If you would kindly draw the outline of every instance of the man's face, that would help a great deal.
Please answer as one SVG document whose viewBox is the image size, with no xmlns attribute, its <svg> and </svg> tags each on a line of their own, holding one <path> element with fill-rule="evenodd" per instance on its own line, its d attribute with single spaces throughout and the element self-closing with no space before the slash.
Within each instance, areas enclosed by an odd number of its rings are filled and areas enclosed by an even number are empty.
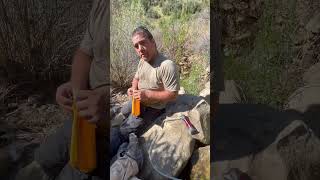
<svg viewBox="0 0 320 180">
<path fill-rule="evenodd" d="M 139 57 L 144 60 L 148 62 L 153 59 L 156 53 L 156 48 L 154 40 L 150 40 L 147 36 L 142 33 L 137 33 L 132 37 L 132 41 L 136 52 Z"/>
</svg>

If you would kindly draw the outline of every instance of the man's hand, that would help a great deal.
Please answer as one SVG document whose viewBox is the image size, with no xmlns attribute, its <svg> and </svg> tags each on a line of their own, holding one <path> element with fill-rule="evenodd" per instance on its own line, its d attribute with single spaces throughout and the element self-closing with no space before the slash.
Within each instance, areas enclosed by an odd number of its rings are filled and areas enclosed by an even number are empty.
<svg viewBox="0 0 320 180">
<path fill-rule="evenodd" d="M 72 111 L 72 89 L 71 84 L 72 83 L 68 82 L 61 85 L 57 88 L 56 95 L 56 100 L 57 102 L 65 111 L 70 112 Z"/>
<path fill-rule="evenodd" d="M 99 121 L 105 121 L 107 117 L 106 110 L 106 94 L 100 91 L 92 90 L 80 90 L 78 91 L 77 100 L 77 104 L 76 104 L 79 111 L 79 115 L 82 117 L 86 118 L 89 122 L 93 123 L 97 123 Z"/>
<path fill-rule="evenodd" d="M 132 96 L 133 94 L 133 88 L 131 86 L 129 89 L 128 87 L 127 94 L 128 96 Z"/>
<path fill-rule="evenodd" d="M 140 100 L 142 102 L 146 102 L 148 101 L 147 90 L 133 90 L 133 94 L 134 98 Z"/>
</svg>

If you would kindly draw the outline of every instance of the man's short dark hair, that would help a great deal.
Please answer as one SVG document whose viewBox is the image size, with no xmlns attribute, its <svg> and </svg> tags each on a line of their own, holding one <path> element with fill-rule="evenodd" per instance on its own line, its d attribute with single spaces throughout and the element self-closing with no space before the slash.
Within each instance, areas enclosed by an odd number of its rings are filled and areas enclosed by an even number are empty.
<svg viewBox="0 0 320 180">
<path fill-rule="evenodd" d="M 143 26 L 140 26 L 136 28 L 132 33 L 132 37 L 136 34 L 143 33 L 148 39 L 152 40 L 153 38 L 152 34 L 150 32 L 147 28 Z"/>
</svg>

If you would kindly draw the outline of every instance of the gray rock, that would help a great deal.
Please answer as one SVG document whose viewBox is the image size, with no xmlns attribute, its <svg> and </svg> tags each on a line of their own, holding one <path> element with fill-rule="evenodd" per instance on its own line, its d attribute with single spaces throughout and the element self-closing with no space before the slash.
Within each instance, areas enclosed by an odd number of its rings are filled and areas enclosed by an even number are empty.
<svg viewBox="0 0 320 180">
<path fill-rule="evenodd" d="M 205 100 L 201 100 L 189 113 L 189 116 L 190 120 L 195 127 L 198 131 L 199 133 L 192 136 L 196 139 L 205 144 L 210 144 L 210 106 Z"/>
<path fill-rule="evenodd" d="M 320 141 L 302 120 L 295 120 L 283 128 L 272 143 L 261 151 L 244 156 L 236 159 L 215 161 L 216 162 L 211 163 L 212 172 L 213 179 L 219 180 L 223 180 L 223 173 L 233 168 L 237 169 L 248 174 L 252 180 L 270 180 L 305 179 L 320 179 L 320 174 L 315 172 L 320 164 Z"/>
<path fill-rule="evenodd" d="M 302 113 L 308 110 L 311 106 L 316 104 L 320 104 L 320 84 L 310 84 L 312 85 L 307 85 L 296 90 L 288 99 L 288 103 L 286 109 L 291 109 L 296 110 Z"/>
<path fill-rule="evenodd" d="M 192 110 L 198 103 L 199 102 L 203 99 L 202 97 L 186 94 L 182 94 L 178 96 L 175 102 L 169 102 L 167 105 L 166 109 L 166 113 L 171 116 L 173 114 L 179 112 L 186 112 Z"/>
<path fill-rule="evenodd" d="M 186 94 L 185 89 L 181 86 L 178 92 L 179 96 L 180 95 Z"/>
<path fill-rule="evenodd" d="M 311 67 L 304 73 L 303 78 L 304 83 L 308 85 L 313 84 L 320 84 L 320 62 L 316 64 Z"/>
<path fill-rule="evenodd" d="M 199 94 L 199 96 L 203 97 L 209 104 L 210 102 L 210 82 L 207 82 L 205 85 L 205 89 L 202 90 Z"/>
<path fill-rule="evenodd" d="M 139 171 L 138 177 L 142 179 L 155 179 L 159 180 L 163 179 L 167 179 L 165 176 L 161 175 L 158 171 L 166 175 L 175 177 L 179 175 L 187 163 L 192 154 L 194 146 L 194 142 L 193 138 L 189 134 L 187 129 L 184 123 L 180 120 L 174 120 L 168 121 L 164 120 L 163 126 L 155 124 L 146 132 L 141 136 L 140 140 L 143 145 L 144 157 L 144 165 L 140 172 Z M 174 115 L 169 118 L 177 117 L 177 114 Z"/>
<path fill-rule="evenodd" d="M 279 135 L 277 139 L 277 149 L 280 155 L 284 161 L 286 165 L 288 172 L 288 179 L 302 179 L 315 180 L 320 178 L 319 170 L 320 162 L 320 141 L 318 137 L 311 131 L 305 123 L 299 120 L 294 121 L 282 131 Z"/>
<path fill-rule="evenodd" d="M 200 147 L 199 149 L 195 150 L 191 158 L 191 164 L 192 166 L 190 176 L 191 179 L 210 179 L 210 146 L 206 146 L 204 147 Z"/>
<path fill-rule="evenodd" d="M 306 28 L 307 30 L 313 33 L 320 33 L 320 13 L 316 14 L 313 18 L 309 19 L 311 20 L 307 23 Z"/>
<path fill-rule="evenodd" d="M 236 83 L 232 80 L 228 80 L 226 81 L 225 82 L 225 89 L 224 91 L 220 93 L 220 98 L 219 100 L 221 104 L 230 104 L 240 102 L 241 99 L 237 88 L 236 85 Z"/>
<path fill-rule="evenodd" d="M 40 165 L 35 161 L 34 161 L 28 165 L 20 170 L 19 171 L 16 176 L 15 179 L 16 180 L 28 180 L 26 179 L 33 180 L 49 180 L 49 178 L 42 169 Z"/>
<path fill-rule="evenodd" d="M 211 179 L 218 180 L 225 180 L 223 177 L 224 173 L 228 172 L 230 169 L 235 168 L 243 172 L 248 172 L 250 167 L 253 157 L 251 154 L 250 156 L 246 156 L 238 159 L 229 160 L 219 161 L 213 163 L 212 162 L 210 167 L 211 169 Z"/>
<path fill-rule="evenodd" d="M 250 164 L 249 164 L 251 168 L 250 167 L 249 173 L 253 180 L 271 180 L 269 179 L 278 180 L 287 180 L 287 176 L 288 172 L 286 165 L 282 158 L 277 149 L 277 143 L 275 142 L 268 146 L 266 149 L 259 153 L 255 155 Z"/>
</svg>

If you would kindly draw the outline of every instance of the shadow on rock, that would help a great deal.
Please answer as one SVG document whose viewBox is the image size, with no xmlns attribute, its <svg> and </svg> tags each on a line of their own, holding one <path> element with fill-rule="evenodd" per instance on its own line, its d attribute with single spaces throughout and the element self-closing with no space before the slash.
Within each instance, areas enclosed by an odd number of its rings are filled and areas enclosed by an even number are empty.
<svg viewBox="0 0 320 180">
<path fill-rule="evenodd" d="M 218 109 L 214 124 L 213 131 L 214 136 L 213 141 L 214 148 L 212 150 L 214 155 L 211 159 L 212 162 L 218 161 L 238 159 L 239 158 L 258 153 L 274 142 L 280 132 L 289 124 L 293 121 L 298 119 L 302 119 L 301 115 L 296 111 L 290 110 L 282 112 L 265 105 L 251 104 L 221 104 Z"/>
</svg>

